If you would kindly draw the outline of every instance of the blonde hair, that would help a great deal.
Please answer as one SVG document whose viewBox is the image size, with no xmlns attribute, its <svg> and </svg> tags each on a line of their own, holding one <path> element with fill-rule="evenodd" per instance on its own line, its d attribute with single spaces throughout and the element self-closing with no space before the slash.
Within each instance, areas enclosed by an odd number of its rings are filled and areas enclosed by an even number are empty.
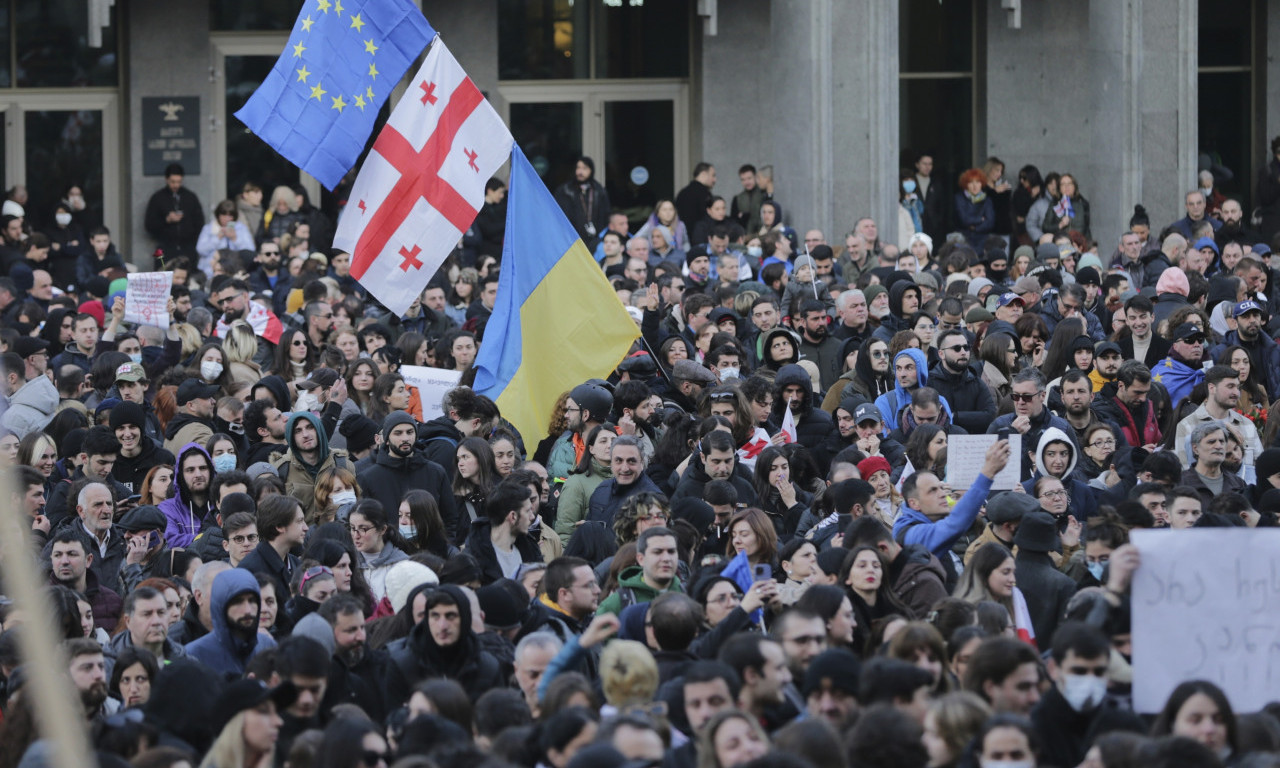
<svg viewBox="0 0 1280 768">
<path fill-rule="evenodd" d="M 342 480 L 347 487 L 355 491 L 358 501 L 362 496 L 354 473 L 348 468 L 336 466 L 331 466 L 320 471 L 316 476 L 314 488 L 314 501 L 313 508 L 317 511 L 307 515 L 307 525 L 312 526 L 333 521 L 336 517 L 336 509 L 331 503 L 332 486 L 335 477 Z"/>
<path fill-rule="evenodd" d="M 297 212 L 298 206 L 296 195 L 290 187 L 282 185 L 274 188 L 270 199 L 269 206 L 272 211 L 274 211 L 278 202 L 282 200 L 286 201 L 290 212 Z"/>
<path fill-rule="evenodd" d="M 600 660 L 602 688 L 607 703 L 618 708 L 646 704 L 653 701 L 659 687 L 659 670 L 651 653 L 645 645 L 637 641 L 623 640 L 614 640 L 606 646 Z"/>
<path fill-rule="evenodd" d="M 192 325 L 188 323 L 179 323 L 175 325 L 175 331 L 182 341 L 182 354 L 184 358 L 194 354 L 204 343 L 199 331 Z"/>
<path fill-rule="evenodd" d="M 246 751 L 243 734 L 245 717 L 245 711 L 236 714 L 224 727 L 210 748 L 199 768 L 240 768 L 245 765 Z"/>
<path fill-rule="evenodd" d="M 928 712 L 934 716 L 936 730 L 954 758 L 961 756 L 970 741 L 981 729 L 986 720 L 991 716 L 992 712 L 988 704 L 977 694 L 967 691 L 960 691 L 943 695 L 934 701 Z"/>
<path fill-rule="evenodd" d="M 251 363 L 258 350 L 257 338 L 248 322 L 244 320 L 236 320 L 230 326 L 226 337 L 223 341 L 222 348 L 228 363 Z"/>
</svg>

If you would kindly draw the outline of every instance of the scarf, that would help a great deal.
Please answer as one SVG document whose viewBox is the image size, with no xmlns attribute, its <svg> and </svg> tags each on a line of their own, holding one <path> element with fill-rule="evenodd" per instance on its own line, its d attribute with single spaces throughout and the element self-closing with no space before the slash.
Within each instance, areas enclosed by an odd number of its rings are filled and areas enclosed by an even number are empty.
<svg viewBox="0 0 1280 768">
<path fill-rule="evenodd" d="M 919 426 L 915 420 L 911 407 L 907 407 L 902 410 L 899 426 L 904 435 L 909 435 Z M 945 431 L 949 428 L 950 424 L 949 413 L 944 409 L 939 409 L 939 415 L 936 424 Z"/>
<path fill-rule="evenodd" d="M 963 194 L 974 204 L 979 205 L 985 201 L 986 197 L 985 192 L 980 192 L 975 195 L 971 194 L 967 191 Z"/>
</svg>

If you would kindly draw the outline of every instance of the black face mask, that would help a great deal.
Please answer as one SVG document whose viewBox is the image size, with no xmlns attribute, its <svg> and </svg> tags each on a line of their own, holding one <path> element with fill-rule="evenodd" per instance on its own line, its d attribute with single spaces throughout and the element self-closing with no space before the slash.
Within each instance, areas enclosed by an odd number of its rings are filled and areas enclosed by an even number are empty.
<svg viewBox="0 0 1280 768">
<path fill-rule="evenodd" d="M 1001 283 L 1006 280 L 1008 272 L 1007 268 L 1002 270 L 996 270 L 990 267 L 987 267 L 986 272 L 986 277 L 996 283 Z"/>
</svg>

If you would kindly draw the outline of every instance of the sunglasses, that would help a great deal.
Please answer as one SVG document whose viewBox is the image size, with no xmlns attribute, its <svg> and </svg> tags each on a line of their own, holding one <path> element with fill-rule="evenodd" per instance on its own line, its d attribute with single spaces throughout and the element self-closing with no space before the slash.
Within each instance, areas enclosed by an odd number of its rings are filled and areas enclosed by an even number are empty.
<svg viewBox="0 0 1280 768">
<path fill-rule="evenodd" d="M 1027 403 L 1032 402 L 1037 397 L 1043 393 L 1039 392 L 1029 394 L 1017 393 L 1011 393 L 1010 397 L 1015 401 Z"/>
<path fill-rule="evenodd" d="M 971 349 L 970 345 L 966 344 L 962 344 L 946 348 L 944 348 L 945 351 L 962 352 L 967 352 Z"/>
</svg>

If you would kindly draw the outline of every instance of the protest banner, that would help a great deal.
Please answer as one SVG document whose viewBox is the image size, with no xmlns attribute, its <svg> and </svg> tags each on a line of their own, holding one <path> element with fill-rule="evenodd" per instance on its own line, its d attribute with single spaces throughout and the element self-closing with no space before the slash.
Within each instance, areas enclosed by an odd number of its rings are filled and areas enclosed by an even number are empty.
<svg viewBox="0 0 1280 768">
<path fill-rule="evenodd" d="M 1134 575 L 1131 590 L 1132 614 L 1133 701 L 1135 712 L 1146 713 L 1160 712 L 1173 688 L 1186 680 L 1208 680 L 1223 689 L 1236 712 L 1254 712 L 1275 699 L 1280 686 L 1280 528 L 1200 528 L 1187 530 L 1134 530 L 1130 538 L 1141 554 L 1141 565 Z"/>
<path fill-rule="evenodd" d="M 445 394 L 458 386 L 462 372 L 422 366 L 406 366 L 401 366 L 400 372 L 407 385 L 418 388 L 423 414 L 423 423 L 443 415 L 441 403 Z"/>
<path fill-rule="evenodd" d="M 173 279 L 173 271 L 166 272 L 147 272 L 131 273 L 127 275 L 124 321 L 167 329 L 169 324 L 169 315 L 167 310 Z"/>
<path fill-rule="evenodd" d="M 954 489 L 965 490 L 970 487 L 982 470 L 987 450 L 999 439 L 999 435 L 949 435 L 947 444 L 946 483 Z M 1011 490 L 1018 484 L 1021 470 L 1021 434 L 1013 433 L 1008 438 L 1011 450 L 1010 458 L 1004 469 L 993 479 L 991 490 Z"/>
</svg>

